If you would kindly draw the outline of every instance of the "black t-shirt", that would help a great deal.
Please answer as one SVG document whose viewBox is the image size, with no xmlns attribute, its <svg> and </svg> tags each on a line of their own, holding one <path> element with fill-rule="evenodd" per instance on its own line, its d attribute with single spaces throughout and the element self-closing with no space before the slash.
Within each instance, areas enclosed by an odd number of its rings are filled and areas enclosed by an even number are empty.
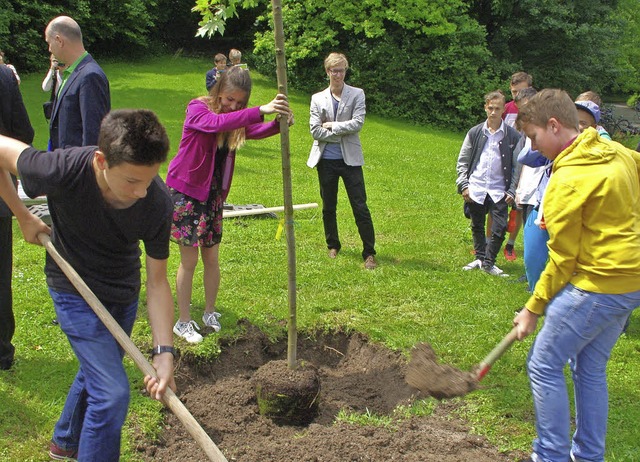
<svg viewBox="0 0 640 462">
<path fill-rule="evenodd" d="M 229 151 L 228 147 L 225 143 L 222 147 L 218 147 L 215 156 L 214 172 L 222 172 L 222 167 L 228 155 Z"/>
<path fill-rule="evenodd" d="M 77 272 L 100 300 L 106 304 L 130 304 L 138 298 L 140 287 L 140 239 L 144 242 L 146 254 L 155 259 L 166 259 L 169 255 L 169 241 L 172 205 L 166 186 L 160 178 L 156 177 L 148 189 L 146 196 L 127 209 L 115 209 L 104 200 L 98 185 L 92 163 L 97 146 L 58 149 L 52 153 L 26 148 L 18 159 L 18 171 L 25 193 L 31 197 L 47 195 L 52 222 L 51 240 L 59 253 Z M 47 254 L 45 269 L 48 284 L 53 290 L 65 293 L 78 293 L 52 258 Z"/>
</svg>

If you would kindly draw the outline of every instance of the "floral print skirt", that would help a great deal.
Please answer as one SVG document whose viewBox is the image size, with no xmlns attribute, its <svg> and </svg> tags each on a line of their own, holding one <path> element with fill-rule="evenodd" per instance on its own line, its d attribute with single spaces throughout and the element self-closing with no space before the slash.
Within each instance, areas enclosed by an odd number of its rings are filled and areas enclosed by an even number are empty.
<svg viewBox="0 0 640 462">
<path fill-rule="evenodd" d="M 221 192 L 218 187 L 219 179 L 215 174 L 207 201 L 199 201 L 172 188 L 169 189 L 174 205 L 171 229 L 171 240 L 179 245 L 197 247 L 211 247 L 221 242 L 222 236 L 222 229 L 223 201 Z"/>
</svg>

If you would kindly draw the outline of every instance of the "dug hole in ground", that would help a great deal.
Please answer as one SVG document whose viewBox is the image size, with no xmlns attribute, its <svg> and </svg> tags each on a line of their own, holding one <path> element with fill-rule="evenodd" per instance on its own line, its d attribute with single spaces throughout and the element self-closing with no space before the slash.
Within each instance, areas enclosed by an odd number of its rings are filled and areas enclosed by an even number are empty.
<svg viewBox="0 0 640 462">
<path fill-rule="evenodd" d="M 323 462 L 373 461 L 439 462 L 470 461 L 481 462 L 512 461 L 525 455 L 517 453 L 501 453 L 484 438 L 470 433 L 468 426 L 450 413 L 458 404 L 444 401 L 431 416 L 395 419 L 390 426 L 373 426 L 334 421 L 340 410 L 392 417 L 394 409 L 401 405 L 408 405 L 417 398 L 418 391 L 406 384 L 407 360 L 402 354 L 368 341 L 362 334 L 332 333 L 298 336 L 298 357 L 317 366 L 321 384 L 316 417 L 307 425 L 290 425 L 277 423 L 259 413 L 253 376 L 260 367 L 270 361 L 286 359 L 287 349 L 286 339 L 273 343 L 257 328 L 246 321 L 239 321 L 245 334 L 232 341 L 221 340 L 221 354 L 214 360 L 205 362 L 184 356 L 177 361 L 176 376 L 180 398 L 230 462 Z M 140 457 L 147 461 L 207 461 L 205 455 L 174 415 L 165 410 L 164 430 L 158 442 L 141 440 L 137 448 Z"/>
</svg>

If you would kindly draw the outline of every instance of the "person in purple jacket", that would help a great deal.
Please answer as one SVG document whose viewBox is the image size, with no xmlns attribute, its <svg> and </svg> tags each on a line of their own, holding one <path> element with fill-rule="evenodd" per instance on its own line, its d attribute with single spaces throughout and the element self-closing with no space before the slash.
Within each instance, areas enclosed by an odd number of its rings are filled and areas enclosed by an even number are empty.
<svg viewBox="0 0 640 462">
<path fill-rule="evenodd" d="M 174 208 L 171 239 L 179 245 L 181 260 L 177 274 L 176 292 L 180 316 L 173 329 L 174 333 L 192 344 L 202 341 L 198 324 L 191 319 L 190 310 L 193 276 L 200 252 L 204 267 L 203 279 L 206 305 L 202 319 L 205 325 L 217 332 L 220 328 L 215 305 L 220 282 L 219 247 L 222 236 L 222 218 L 224 202 L 229 192 L 234 168 L 236 150 L 242 146 L 246 139 L 260 139 L 279 133 L 279 118 L 285 115 L 290 125 L 294 123 L 286 95 L 279 94 L 270 102 L 261 106 L 246 108 L 252 85 L 248 71 L 239 67 L 232 67 L 221 75 L 208 96 L 193 100 L 189 103 L 178 153 L 169 165 L 166 182 L 173 199 Z M 264 114 L 277 114 L 276 120 L 264 122 Z"/>
</svg>

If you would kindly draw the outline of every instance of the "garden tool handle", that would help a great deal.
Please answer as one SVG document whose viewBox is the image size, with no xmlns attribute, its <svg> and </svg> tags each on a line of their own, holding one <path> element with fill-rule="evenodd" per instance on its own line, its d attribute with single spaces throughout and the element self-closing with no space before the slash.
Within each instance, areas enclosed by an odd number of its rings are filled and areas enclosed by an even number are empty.
<svg viewBox="0 0 640 462">
<path fill-rule="evenodd" d="M 136 365 L 144 374 L 157 378 L 155 368 L 151 365 L 129 337 L 111 315 L 71 265 L 58 253 L 47 234 L 39 233 L 38 238 L 49 254 L 55 261 L 79 293 L 85 300 L 104 324 L 127 354 L 131 357 Z M 177 416 L 211 461 L 216 462 L 228 462 L 225 457 L 198 423 L 193 416 L 171 389 L 167 388 L 162 401 Z"/>
<path fill-rule="evenodd" d="M 499 359 L 514 342 L 517 338 L 517 326 L 515 326 L 483 360 L 480 364 L 477 379 L 479 381 L 487 374 L 497 359 Z"/>
</svg>

